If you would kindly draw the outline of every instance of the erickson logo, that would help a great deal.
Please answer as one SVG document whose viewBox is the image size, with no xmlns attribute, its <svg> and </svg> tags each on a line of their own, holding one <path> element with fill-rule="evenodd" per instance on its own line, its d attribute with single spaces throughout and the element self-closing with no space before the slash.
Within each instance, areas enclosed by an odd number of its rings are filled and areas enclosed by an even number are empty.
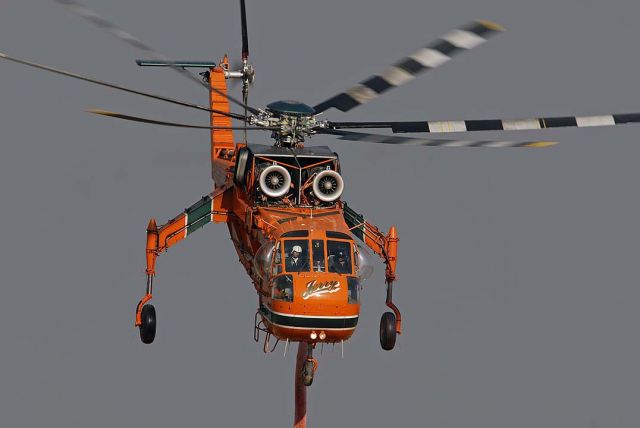
<svg viewBox="0 0 640 428">
<path fill-rule="evenodd" d="M 341 289 L 340 286 L 341 285 L 339 281 L 333 281 L 317 282 L 315 279 L 306 284 L 306 291 L 303 292 L 302 296 L 304 300 L 306 300 L 314 296 L 333 293 L 337 292 Z"/>
</svg>

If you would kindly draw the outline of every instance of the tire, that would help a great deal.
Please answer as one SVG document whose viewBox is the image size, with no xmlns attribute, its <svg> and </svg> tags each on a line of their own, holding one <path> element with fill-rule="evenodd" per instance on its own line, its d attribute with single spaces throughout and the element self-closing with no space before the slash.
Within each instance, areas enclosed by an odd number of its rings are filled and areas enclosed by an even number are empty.
<svg viewBox="0 0 640 428">
<path fill-rule="evenodd" d="M 234 180 L 235 184 L 240 185 L 240 186 L 245 184 L 245 175 L 249 154 L 248 150 L 245 147 L 239 150 L 237 157 L 237 161 L 235 167 L 234 176 Z"/>
<path fill-rule="evenodd" d="M 313 361 L 306 361 L 304 364 L 303 370 L 302 377 L 303 384 L 307 387 L 311 386 L 313 382 L 314 378 L 314 366 Z"/>
<path fill-rule="evenodd" d="M 386 312 L 381 316 L 380 327 L 380 341 L 381 347 L 385 350 L 391 350 L 394 348 L 396 341 L 396 318 L 393 312 Z"/>
<path fill-rule="evenodd" d="M 147 304 L 143 306 L 141 313 L 142 323 L 139 328 L 140 328 L 140 337 L 142 342 L 146 344 L 150 344 L 154 341 L 156 333 L 156 312 L 154 306 L 150 304 Z"/>
</svg>

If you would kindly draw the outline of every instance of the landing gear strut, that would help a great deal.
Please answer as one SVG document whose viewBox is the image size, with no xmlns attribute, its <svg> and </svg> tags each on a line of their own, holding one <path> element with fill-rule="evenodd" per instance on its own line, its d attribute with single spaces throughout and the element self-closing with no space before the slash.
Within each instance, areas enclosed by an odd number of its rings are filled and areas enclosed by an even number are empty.
<svg viewBox="0 0 640 428">
<path fill-rule="evenodd" d="M 394 277 L 390 275 L 387 275 L 387 292 L 386 305 L 394 312 L 386 312 L 382 315 L 380 323 L 380 343 L 382 348 L 388 351 L 393 349 L 395 345 L 397 336 L 401 331 L 401 316 L 399 311 L 393 302 L 392 295 Z"/>
<path fill-rule="evenodd" d="M 140 301 L 137 306 L 136 311 L 135 325 L 139 328 L 141 341 L 146 344 L 150 344 L 154 341 L 156 333 L 156 313 L 154 305 L 147 303 L 152 299 L 153 283 L 153 276 L 148 274 L 147 281 L 146 294 Z"/>
</svg>

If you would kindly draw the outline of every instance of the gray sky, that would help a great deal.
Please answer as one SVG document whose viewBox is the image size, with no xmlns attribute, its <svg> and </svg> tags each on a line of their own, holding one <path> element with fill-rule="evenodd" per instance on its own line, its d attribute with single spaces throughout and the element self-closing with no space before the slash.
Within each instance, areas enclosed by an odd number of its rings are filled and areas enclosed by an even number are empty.
<svg viewBox="0 0 640 428">
<path fill-rule="evenodd" d="M 639 419 L 640 379 L 638 248 L 640 127 L 510 133 L 507 138 L 558 140 L 562 144 L 546 150 L 396 148 L 315 137 L 312 144 L 328 144 L 341 154 L 348 203 L 384 229 L 396 223 L 401 239 L 396 300 L 406 319 L 398 350 L 382 352 L 376 332 L 384 307 L 383 266 L 366 284 L 361 322 L 341 361 L 339 351 L 324 353 L 309 398 L 310 426 L 528 428 L 633 427 Z M 207 133 L 130 124 L 86 115 L 82 109 L 96 107 L 170 120 L 206 123 L 205 115 L 2 62 L 0 66 L 2 138 L 0 157 L 0 221 L 4 226 L 0 257 L 0 425 L 10 427 L 63 427 L 290 426 L 293 412 L 293 353 L 265 355 L 251 337 L 257 297 L 238 261 L 224 225 L 210 225 L 159 259 L 155 300 L 160 321 L 155 344 L 143 346 L 132 324 L 134 307 L 144 290 L 144 232 L 149 216 L 165 222 L 211 189 Z M 258 78 L 250 96 L 253 106 L 291 97 L 313 104 L 347 88 L 444 33 L 475 18 L 493 19 L 509 30 L 487 44 L 349 114 L 327 111 L 326 118 L 345 120 L 433 120 L 640 112 L 637 43 L 638 5 L 628 1 L 540 0 L 535 2 L 492 0 L 317 2 L 248 0 L 249 37 Z M 207 93 L 167 70 L 142 70 L 134 65 L 135 52 L 47 0 L 0 1 L 0 51 L 139 88 L 204 103 Z M 180 59 L 217 59 L 226 52 L 237 58 L 241 47 L 237 1 L 87 0 L 88 4 L 167 55 Z"/>
</svg>

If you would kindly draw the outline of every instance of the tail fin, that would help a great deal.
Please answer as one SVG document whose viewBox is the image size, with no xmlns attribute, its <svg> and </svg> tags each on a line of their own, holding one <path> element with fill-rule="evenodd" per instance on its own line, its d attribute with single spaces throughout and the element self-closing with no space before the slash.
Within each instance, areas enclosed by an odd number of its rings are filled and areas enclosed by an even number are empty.
<svg viewBox="0 0 640 428">
<path fill-rule="evenodd" d="M 233 160 L 235 153 L 236 145 L 234 142 L 233 131 L 229 130 L 211 130 L 211 151 L 212 177 L 216 185 L 219 186 L 225 182 L 228 169 L 233 166 Z M 220 94 L 227 94 L 227 86 L 225 74 L 225 69 L 228 69 L 229 65 L 226 54 L 219 66 L 209 68 L 210 102 L 210 108 L 225 112 L 230 112 L 229 100 Z M 220 127 L 232 127 L 232 121 L 230 118 L 217 113 L 211 113 L 210 121 L 211 126 Z"/>
</svg>

